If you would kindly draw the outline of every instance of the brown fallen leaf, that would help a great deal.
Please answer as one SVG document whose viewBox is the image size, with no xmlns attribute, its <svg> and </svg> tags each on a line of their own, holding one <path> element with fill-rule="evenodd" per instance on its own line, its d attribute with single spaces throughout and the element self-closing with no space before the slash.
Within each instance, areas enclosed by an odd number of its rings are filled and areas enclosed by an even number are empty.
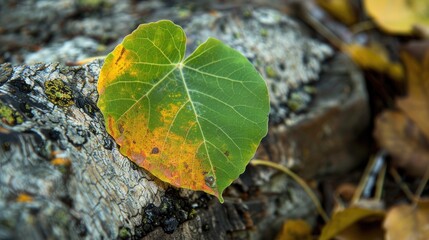
<svg viewBox="0 0 429 240">
<path fill-rule="evenodd" d="M 396 104 L 400 111 L 390 111 L 384 112 L 377 117 L 375 127 L 374 135 L 380 146 L 388 151 L 393 158 L 395 164 L 405 169 L 409 175 L 418 176 L 423 176 L 426 170 L 429 166 L 429 70 L 429 42 L 415 42 L 407 45 L 401 55 L 406 68 L 407 76 L 407 95 L 396 100 Z"/>
<path fill-rule="evenodd" d="M 334 213 L 331 220 L 323 227 L 321 235 L 319 239 L 322 240 L 329 240 L 335 237 L 337 239 L 357 240 L 364 239 L 378 239 L 382 240 L 384 233 L 381 227 L 381 222 L 385 215 L 384 211 L 379 210 L 375 210 L 353 207 Z"/>
<path fill-rule="evenodd" d="M 350 25 L 354 23 L 356 23 L 357 19 L 356 13 L 353 8 L 351 4 L 350 0 L 317 0 L 316 2 L 323 8 L 336 18 L 342 22 L 348 25 Z"/>
<path fill-rule="evenodd" d="M 399 34 L 412 34 L 416 26 L 420 28 L 429 28 L 429 1 L 425 0 L 365 0 L 364 5 L 367 12 L 374 20 L 378 25 L 378 26 L 387 32 Z"/>
<path fill-rule="evenodd" d="M 407 73 L 407 97 L 403 98 L 397 100 L 397 105 L 421 130 L 425 135 L 428 140 L 429 138 L 429 51 L 426 51 L 423 61 L 420 63 L 406 52 L 402 53 L 402 57 L 406 67 Z"/>
<path fill-rule="evenodd" d="M 389 152 L 393 159 L 393 163 L 398 166 L 405 169 L 408 174 L 415 176 L 423 176 L 429 164 L 429 145 L 423 134 L 416 125 L 416 124 L 403 113 L 398 111 L 385 111 L 377 116 L 375 124 L 375 128 L 374 135 L 379 145 L 387 151 Z"/>
<path fill-rule="evenodd" d="M 429 200 L 420 200 L 416 206 L 408 205 L 397 205 L 390 209 L 387 214 L 383 224 L 386 233 L 384 238 L 387 240 L 427 240 L 429 237 Z"/>
<path fill-rule="evenodd" d="M 290 219 L 292 220 L 286 220 L 283 225 L 281 230 L 276 239 L 279 240 L 312 240 L 311 228 L 309 224 L 306 221 L 298 219 L 296 220 Z"/>
</svg>

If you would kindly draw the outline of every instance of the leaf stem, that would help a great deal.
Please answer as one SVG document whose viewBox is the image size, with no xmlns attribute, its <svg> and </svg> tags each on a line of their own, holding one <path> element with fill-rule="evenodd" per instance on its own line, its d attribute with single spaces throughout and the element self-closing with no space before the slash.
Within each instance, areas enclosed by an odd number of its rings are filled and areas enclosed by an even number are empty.
<svg viewBox="0 0 429 240">
<path fill-rule="evenodd" d="M 408 199 L 410 202 L 414 202 L 415 199 L 414 194 L 413 194 L 408 186 L 402 179 L 396 168 L 391 167 L 389 172 L 391 176 L 392 176 L 394 180 L 399 186 L 402 191 Z"/>
<path fill-rule="evenodd" d="M 251 159 L 251 164 L 255 166 L 259 165 L 271 167 L 280 171 L 286 174 L 299 184 L 309 196 L 315 205 L 317 209 L 318 212 L 324 220 L 326 222 L 330 221 L 328 216 L 322 207 L 320 202 L 314 193 L 305 181 L 300 177 L 289 169 L 279 164 L 265 160 L 253 159 L 252 161 Z"/>
<path fill-rule="evenodd" d="M 414 193 L 415 198 L 414 201 L 417 206 L 417 204 L 420 198 L 429 179 L 429 167 L 427 167 L 424 175 L 423 178 L 420 183 L 417 189 L 415 195 Z"/>
</svg>

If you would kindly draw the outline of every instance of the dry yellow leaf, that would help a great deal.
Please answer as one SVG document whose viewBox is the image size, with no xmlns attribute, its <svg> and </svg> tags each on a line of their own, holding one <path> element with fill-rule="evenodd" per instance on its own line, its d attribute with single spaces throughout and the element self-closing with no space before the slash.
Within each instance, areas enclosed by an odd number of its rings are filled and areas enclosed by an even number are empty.
<svg viewBox="0 0 429 240">
<path fill-rule="evenodd" d="M 387 74 L 394 79 L 398 80 L 402 79 L 404 74 L 402 66 L 398 63 L 391 62 L 385 49 L 379 44 L 374 43 L 369 46 L 365 46 L 357 44 L 351 44 L 343 45 L 343 51 L 347 53 L 359 66 L 365 69 L 370 69 Z"/>
<path fill-rule="evenodd" d="M 388 240 L 427 240 L 429 235 L 429 204 L 428 199 L 424 201 L 420 201 L 417 206 L 407 205 L 398 205 L 389 210 L 386 216 L 383 226 L 386 232 L 385 239 Z"/>
<path fill-rule="evenodd" d="M 364 2 L 366 11 L 382 29 L 390 33 L 403 34 L 409 34 L 413 33 L 413 29 L 417 26 L 425 28 L 429 28 L 429 1 L 425 0 L 365 0 Z"/>
<path fill-rule="evenodd" d="M 351 0 L 317 0 L 317 3 L 323 8 L 329 12 L 329 13 L 342 22 L 348 25 L 355 23 L 357 18 L 355 12 L 352 7 L 350 1 Z"/>
<path fill-rule="evenodd" d="M 329 240 L 335 237 L 339 239 L 347 239 L 351 240 L 360 239 L 382 239 L 383 233 L 381 227 L 381 221 L 385 214 L 383 211 L 360 208 L 352 207 L 335 213 L 332 218 L 324 227 L 320 236 L 319 240 Z"/>
<path fill-rule="evenodd" d="M 299 220 L 286 220 L 284 223 L 281 231 L 277 237 L 277 240 L 312 240 L 311 228 L 307 222 L 303 220 L 297 219 Z"/>
</svg>

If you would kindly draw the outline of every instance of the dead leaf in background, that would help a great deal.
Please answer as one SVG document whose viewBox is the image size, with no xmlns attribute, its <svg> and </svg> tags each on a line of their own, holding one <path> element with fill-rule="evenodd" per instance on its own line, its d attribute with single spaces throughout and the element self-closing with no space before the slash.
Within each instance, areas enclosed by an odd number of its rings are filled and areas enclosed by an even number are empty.
<svg viewBox="0 0 429 240">
<path fill-rule="evenodd" d="M 417 202 L 417 206 L 407 205 L 397 205 L 390 209 L 387 214 L 383 226 L 386 232 L 385 239 L 388 240 L 427 240 L 429 235 L 429 200 Z"/>
<path fill-rule="evenodd" d="M 384 234 L 381 226 L 381 222 L 384 217 L 385 213 L 383 211 L 377 210 L 364 209 L 362 208 L 353 207 L 334 213 L 330 221 L 323 227 L 321 235 L 319 239 L 322 240 L 329 240 L 335 237 L 338 239 L 356 240 L 363 239 L 383 239 Z"/>
<path fill-rule="evenodd" d="M 393 158 L 394 164 L 405 169 L 408 174 L 415 176 L 423 176 L 429 164 L 429 146 L 423 134 L 416 125 L 404 113 L 397 111 L 385 111 L 377 116 L 375 124 L 375 130 L 374 135 L 379 145 L 387 151 Z"/>
<path fill-rule="evenodd" d="M 348 44 L 343 46 L 343 51 L 347 53 L 355 62 L 357 64 L 364 69 L 371 69 L 379 72 L 386 73 L 394 79 L 399 80 L 403 78 L 403 70 L 401 64 L 391 62 L 386 51 L 383 46 L 379 44 L 374 43 L 369 46 L 365 46 L 357 44 Z"/>
<path fill-rule="evenodd" d="M 429 53 L 427 51 L 421 64 L 417 60 L 413 58 L 407 53 L 403 53 L 402 58 L 406 67 L 407 73 L 407 97 L 403 98 L 397 100 L 397 104 L 400 109 L 411 119 L 412 119 L 425 135 L 428 140 L 429 138 Z"/>
<path fill-rule="evenodd" d="M 350 25 L 356 22 L 357 18 L 354 10 L 352 6 L 351 5 L 350 0 L 316 0 L 317 4 L 323 8 L 336 18 L 347 25 Z"/>
<path fill-rule="evenodd" d="M 311 232 L 312 232 L 311 228 L 307 222 L 303 220 L 297 219 L 299 220 L 286 220 L 283 225 L 281 231 L 277 237 L 277 240 L 313 240 L 312 236 Z"/>
<path fill-rule="evenodd" d="M 365 0 L 364 5 L 367 12 L 382 29 L 388 32 L 398 34 L 413 34 L 413 27 L 425 28 L 429 28 L 429 1 L 425 0 Z"/>
</svg>

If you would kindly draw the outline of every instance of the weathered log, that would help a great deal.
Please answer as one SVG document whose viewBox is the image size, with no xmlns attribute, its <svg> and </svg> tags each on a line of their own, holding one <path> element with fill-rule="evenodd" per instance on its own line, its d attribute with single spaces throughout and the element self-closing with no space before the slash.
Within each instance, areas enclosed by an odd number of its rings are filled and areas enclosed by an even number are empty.
<svg viewBox="0 0 429 240">
<path fill-rule="evenodd" d="M 6 64 L 0 66 L 0 238 L 38 239 L 53 238 L 87 239 L 114 238 L 187 239 L 270 238 L 274 237 L 282 221 L 288 218 L 307 218 L 310 222 L 315 220 L 315 209 L 304 191 L 285 176 L 264 168 L 249 166 L 246 171 L 225 193 L 226 203 L 222 205 L 215 199 L 203 193 L 174 189 L 163 183 L 121 155 L 115 144 L 105 130 L 101 114 L 95 104 L 97 97 L 96 84 L 102 61 L 95 61 L 88 65 L 75 67 L 65 67 L 58 64 L 44 64 L 13 66 Z M 301 172 L 307 176 L 319 175 L 318 168 L 333 172 L 346 171 L 359 163 L 366 151 L 365 145 L 359 138 L 368 124 L 367 100 L 362 77 L 351 62 L 339 54 L 326 64 L 326 70 L 320 74 L 322 63 L 329 54 L 320 56 L 311 55 L 326 47 L 306 37 L 301 27 L 289 19 L 272 23 L 273 18 L 262 16 L 265 22 L 251 20 L 249 16 L 245 19 L 241 13 L 236 18 L 228 13 L 207 21 L 210 16 L 205 15 L 194 21 L 201 24 L 200 29 L 193 25 L 189 35 L 196 43 L 198 36 L 205 37 L 201 27 L 214 30 L 213 35 L 236 47 L 252 60 L 268 82 L 273 103 L 272 107 L 270 132 L 259 149 L 259 157 L 268 156 L 270 160 L 293 166 L 301 166 Z M 259 36 L 274 34 L 272 40 L 266 39 L 267 46 L 258 44 L 250 46 L 248 41 L 227 38 L 228 31 L 236 31 L 236 26 L 231 21 L 242 19 L 238 24 L 249 24 L 248 31 L 256 24 L 263 25 L 266 32 Z M 278 51 L 285 51 L 285 46 L 298 48 L 311 54 L 303 53 L 300 59 L 277 59 L 281 54 L 270 59 L 268 54 L 256 51 L 254 47 L 269 48 L 270 44 Z M 302 67 L 293 82 L 281 64 Z M 228 22 L 224 27 L 208 28 L 210 22 L 216 24 L 220 21 Z M 303 72 L 311 71 L 311 76 L 305 79 L 298 75 Z M 304 92 L 305 86 L 315 89 L 314 93 Z M 301 102 L 292 96 L 293 92 L 304 98 Z M 348 164 L 338 167 L 343 162 L 330 160 L 340 158 Z M 274 73 L 267 67 L 276 63 Z M 288 44 L 277 42 L 283 37 Z M 308 45 L 293 45 L 293 41 Z M 351 149 L 348 145 L 364 147 Z"/>
</svg>

